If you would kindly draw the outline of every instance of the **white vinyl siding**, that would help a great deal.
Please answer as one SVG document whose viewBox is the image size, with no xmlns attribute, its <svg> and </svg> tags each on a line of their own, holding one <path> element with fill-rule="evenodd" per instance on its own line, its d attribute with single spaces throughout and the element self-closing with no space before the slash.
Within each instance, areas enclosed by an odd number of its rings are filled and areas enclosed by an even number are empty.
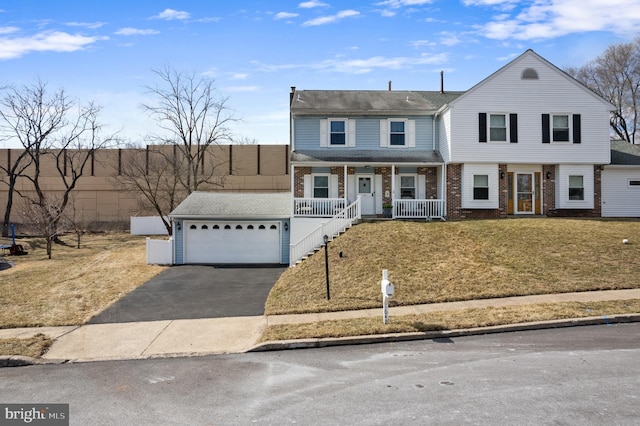
<svg viewBox="0 0 640 426">
<path fill-rule="evenodd" d="M 557 167 L 556 180 L 556 208 L 565 209 L 594 209 L 594 167 L 589 165 L 560 165 Z M 582 178 L 583 192 L 583 199 L 571 199 L 576 197 L 570 197 L 570 193 L 576 194 L 569 189 L 572 185 L 576 186 L 580 176 Z"/>
<path fill-rule="evenodd" d="M 602 217 L 640 217 L 640 186 L 636 185 L 631 185 L 630 182 L 640 182 L 640 166 L 635 167 L 605 168 L 602 172 L 601 176 L 602 182 L 601 186 L 602 196 Z"/>
<path fill-rule="evenodd" d="M 464 164 L 462 174 L 462 208 L 477 209 L 491 209 L 499 207 L 499 185 L 498 164 Z M 481 181 L 488 183 L 488 199 L 476 199 L 475 195 L 479 194 L 476 190 L 477 186 Z M 478 177 L 486 175 L 486 180 Z"/>
<path fill-rule="evenodd" d="M 446 161 L 458 163 L 478 162 L 512 164 L 536 163 L 541 164 L 559 164 L 563 163 L 584 164 L 608 164 L 610 160 L 609 131 L 609 104 L 550 64 L 531 53 L 525 54 L 450 103 L 450 109 L 444 114 L 450 114 L 450 128 L 447 132 L 448 137 L 441 140 L 441 151 Z M 497 113 L 502 111 L 517 115 L 518 127 L 518 143 L 504 144 L 478 143 L 478 112 Z M 541 115 L 563 112 L 581 115 L 581 143 L 542 143 Z M 539 79 L 521 79 L 522 71 L 529 67 L 537 71 Z M 447 153 L 442 144 L 447 142 L 451 151 Z M 570 117 L 569 126 L 573 125 Z"/>
</svg>

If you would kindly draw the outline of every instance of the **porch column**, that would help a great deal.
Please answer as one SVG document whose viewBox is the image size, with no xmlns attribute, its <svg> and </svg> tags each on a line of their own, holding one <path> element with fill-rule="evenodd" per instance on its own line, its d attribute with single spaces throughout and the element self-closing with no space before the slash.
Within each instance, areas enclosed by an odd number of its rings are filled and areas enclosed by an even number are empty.
<svg viewBox="0 0 640 426">
<path fill-rule="evenodd" d="M 446 164 L 442 164 L 441 167 L 441 192 L 440 197 L 443 201 L 443 214 L 446 218 L 447 208 L 447 183 Z"/>
<path fill-rule="evenodd" d="M 391 166 L 391 196 L 392 204 L 396 197 L 395 196 L 395 166 L 393 163 Z"/>
<path fill-rule="evenodd" d="M 345 203 L 345 208 L 348 204 L 348 188 L 347 181 L 348 177 L 347 172 L 347 166 L 345 163 L 343 173 L 343 191 Z"/>
<path fill-rule="evenodd" d="M 290 185 L 291 191 L 291 214 L 292 218 L 294 216 L 295 208 L 295 165 L 291 164 L 291 172 L 290 177 L 291 181 Z"/>
</svg>

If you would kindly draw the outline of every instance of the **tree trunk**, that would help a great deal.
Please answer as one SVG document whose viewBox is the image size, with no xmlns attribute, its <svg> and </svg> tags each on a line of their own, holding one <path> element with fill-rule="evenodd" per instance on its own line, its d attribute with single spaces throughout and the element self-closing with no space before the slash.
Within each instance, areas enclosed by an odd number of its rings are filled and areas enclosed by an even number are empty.
<svg viewBox="0 0 640 426">
<path fill-rule="evenodd" d="M 46 247 L 48 258 L 48 259 L 52 259 L 52 237 L 50 236 L 48 236 L 46 240 Z"/>
</svg>

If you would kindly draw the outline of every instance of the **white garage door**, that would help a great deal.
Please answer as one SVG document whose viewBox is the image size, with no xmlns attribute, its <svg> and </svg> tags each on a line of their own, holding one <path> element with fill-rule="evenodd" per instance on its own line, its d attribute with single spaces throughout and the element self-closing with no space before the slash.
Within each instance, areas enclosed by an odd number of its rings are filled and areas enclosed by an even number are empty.
<svg viewBox="0 0 640 426">
<path fill-rule="evenodd" d="M 605 169 L 602 173 L 602 217 L 640 217 L 640 168 L 626 168 L 624 169 Z"/>
<path fill-rule="evenodd" d="M 236 263 L 281 263 L 280 236 L 280 222 L 264 222 L 196 221 L 184 223 L 186 231 L 184 244 L 185 256 L 185 263 L 209 263 L 213 264 Z"/>
</svg>

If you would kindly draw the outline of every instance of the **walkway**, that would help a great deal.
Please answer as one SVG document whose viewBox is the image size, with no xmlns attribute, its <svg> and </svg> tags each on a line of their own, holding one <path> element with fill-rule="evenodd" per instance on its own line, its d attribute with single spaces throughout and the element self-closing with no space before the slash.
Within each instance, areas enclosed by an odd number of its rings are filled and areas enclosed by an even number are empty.
<svg viewBox="0 0 640 426">
<path fill-rule="evenodd" d="M 56 340 L 49 351 L 43 358 L 43 362 L 115 360 L 173 356 L 186 356 L 229 353 L 240 353 L 252 350 L 260 350 L 318 346 L 318 338 L 307 341 L 276 342 L 255 346 L 263 330 L 269 325 L 307 323 L 329 320 L 382 316 L 382 308 L 362 310 L 312 314 L 259 316 L 205 319 L 154 321 L 110 324 L 90 324 L 74 327 L 53 327 L 10 329 L 0 330 L 0 339 L 14 337 L 28 337 L 41 333 Z M 614 300 L 640 299 L 640 289 L 633 289 L 516 297 L 433 304 L 390 308 L 390 317 L 440 311 L 448 311 L 475 308 L 566 302 L 592 302 Z M 322 347 L 332 344 L 360 343 L 392 340 L 401 336 L 383 335 L 337 339 L 322 339 Z M 0 365 L 12 365 L 5 356 Z M 633 315 L 633 320 L 640 320 L 640 315 Z M 545 327 L 545 323 L 538 323 L 537 328 Z M 501 327 L 493 327 L 494 332 Z M 582 321 L 595 321 L 591 318 Z M 508 326 L 502 329 L 513 329 Z"/>
</svg>

